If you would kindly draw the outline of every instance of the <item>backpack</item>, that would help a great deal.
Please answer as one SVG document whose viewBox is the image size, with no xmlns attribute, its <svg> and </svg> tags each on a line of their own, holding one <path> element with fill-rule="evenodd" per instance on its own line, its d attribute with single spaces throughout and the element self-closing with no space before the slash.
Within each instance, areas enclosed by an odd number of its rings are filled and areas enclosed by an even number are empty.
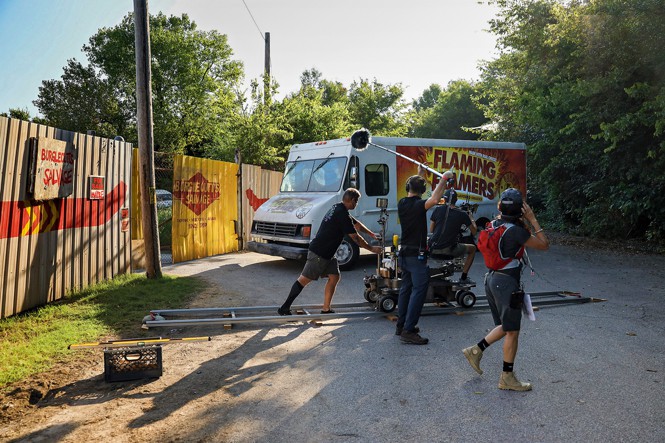
<svg viewBox="0 0 665 443">
<path fill-rule="evenodd" d="M 520 248 L 515 257 L 503 257 L 500 248 L 500 242 L 504 233 L 514 225 L 510 223 L 505 223 L 498 226 L 493 222 L 488 222 L 484 230 L 479 233 L 477 242 L 478 250 L 482 253 L 486 266 L 491 270 L 495 271 L 503 269 L 515 259 L 520 259 L 524 252 L 524 247 Z"/>
</svg>

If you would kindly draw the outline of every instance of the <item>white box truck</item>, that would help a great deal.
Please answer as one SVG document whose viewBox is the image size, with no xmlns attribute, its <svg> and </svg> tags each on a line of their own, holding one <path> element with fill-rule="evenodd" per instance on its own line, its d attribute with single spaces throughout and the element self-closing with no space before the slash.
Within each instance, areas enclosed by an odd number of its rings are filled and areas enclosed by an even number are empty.
<svg viewBox="0 0 665 443">
<path fill-rule="evenodd" d="M 526 194 L 526 146 L 521 143 L 386 137 L 373 137 L 371 142 L 386 149 L 370 146 L 359 151 L 353 147 L 350 138 L 293 145 L 289 153 L 279 193 L 262 204 L 255 213 L 248 250 L 291 259 L 305 259 L 310 241 L 314 238 L 323 217 L 333 204 L 340 202 L 345 189 L 355 187 L 363 196 L 351 214 L 374 232 L 380 233 L 379 217 L 382 209 L 377 208 L 377 198 L 388 199 L 386 234 L 386 244 L 389 245 L 394 234 L 401 234 L 397 212 L 397 201 L 406 196 L 405 183 L 409 176 L 417 174 L 419 163 L 425 163 L 432 169 L 443 172 L 452 169 L 456 175 L 455 188 L 458 194 L 458 205 L 464 201 L 478 206 L 474 215 L 480 228 L 497 214 L 497 198 L 505 188 L 514 187 Z M 351 269 L 358 257 L 360 248 L 351 240 L 345 237 L 337 252 L 340 269 Z M 426 198 L 430 195 L 440 177 L 428 171 Z"/>
</svg>

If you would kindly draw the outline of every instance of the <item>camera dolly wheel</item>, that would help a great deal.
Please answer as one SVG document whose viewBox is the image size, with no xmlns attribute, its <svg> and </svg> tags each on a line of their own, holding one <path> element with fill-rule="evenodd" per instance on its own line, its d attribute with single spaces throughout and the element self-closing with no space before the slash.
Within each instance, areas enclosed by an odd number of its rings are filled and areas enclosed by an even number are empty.
<svg viewBox="0 0 665 443">
<path fill-rule="evenodd" d="M 380 295 L 377 291 L 369 289 L 370 288 L 365 288 L 364 293 L 364 297 L 368 302 L 372 303 L 376 303 L 378 300 Z"/>
<path fill-rule="evenodd" d="M 383 312 L 389 313 L 395 310 L 396 306 L 397 306 L 397 302 L 394 296 L 388 295 L 384 295 L 379 298 L 378 303 L 378 308 Z"/>
<path fill-rule="evenodd" d="M 459 290 L 456 294 L 456 301 L 459 306 L 466 308 L 470 308 L 474 305 L 476 301 L 476 297 L 474 293 L 470 291 L 466 290 Z"/>
</svg>

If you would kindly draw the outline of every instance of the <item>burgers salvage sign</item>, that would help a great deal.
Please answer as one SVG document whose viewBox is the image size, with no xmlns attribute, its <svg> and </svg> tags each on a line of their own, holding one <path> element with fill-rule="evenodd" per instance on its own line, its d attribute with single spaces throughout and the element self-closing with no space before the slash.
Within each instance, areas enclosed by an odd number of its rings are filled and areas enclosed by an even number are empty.
<svg viewBox="0 0 665 443">
<path fill-rule="evenodd" d="M 67 197 L 73 193 L 73 182 L 76 152 L 72 143 L 43 137 L 30 138 L 30 169 L 28 191 L 32 193 L 35 200 L 41 201 Z"/>
</svg>

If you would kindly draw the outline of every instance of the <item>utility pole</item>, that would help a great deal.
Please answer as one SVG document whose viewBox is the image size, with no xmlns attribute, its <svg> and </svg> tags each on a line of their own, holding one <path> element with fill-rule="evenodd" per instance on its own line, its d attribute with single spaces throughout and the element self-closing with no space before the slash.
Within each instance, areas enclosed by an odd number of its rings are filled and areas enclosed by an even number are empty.
<svg viewBox="0 0 665 443">
<path fill-rule="evenodd" d="M 151 58 L 149 32 L 148 0 L 134 0 L 135 42 L 137 112 L 139 150 L 139 176 L 140 200 L 144 241 L 146 256 L 146 274 L 148 278 L 161 278 L 162 274 L 155 189 L 154 151 L 152 102 L 151 91 Z"/>
<path fill-rule="evenodd" d="M 265 39 L 265 47 L 264 70 L 264 104 L 269 105 L 271 100 L 270 93 L 271 60 L 270 55 L 270 33 L 266 31 L 264 41 Z"/>
</svg>

